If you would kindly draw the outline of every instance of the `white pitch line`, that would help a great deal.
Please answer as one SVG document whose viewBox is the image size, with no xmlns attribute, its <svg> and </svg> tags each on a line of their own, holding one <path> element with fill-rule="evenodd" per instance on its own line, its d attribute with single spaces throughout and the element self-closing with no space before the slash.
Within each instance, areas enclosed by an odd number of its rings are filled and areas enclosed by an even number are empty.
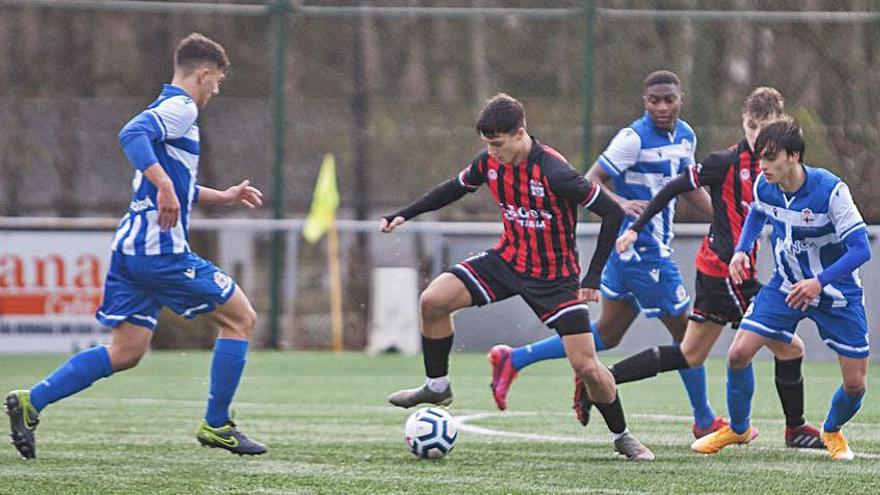
<svg viewBox="0 0 880 495">
<path fill-rule="evenodd" d="M 535 416 L 542 413 L 528 412 L 492 412 L 453 416 L 458 430 L 482 435 L 509 438 L 514 438 L 533 441 L 541 441 L 563 443 L 604 444 L 605 442 L 592 441 L 583 437 L 547 435 L 532 433 L 515 432 L 493 429 L 469 424 L 470 421 L 499 417 L 520 417 Z M 795 451 L 807 454 L 827 456 L 825 449 L 793 449 L 786 447 L 773 447 L 750 445 L 749 448 L 758 450 L 771 451 Z M 688 421 L 691 417 L 664 415 L 635 414 L 631 416 L 657 420 L 683 419 Z M 869 453 L 855 453 L 856 457 L 871 459 L 880 459 L 880 455 Z"/>
</svg>

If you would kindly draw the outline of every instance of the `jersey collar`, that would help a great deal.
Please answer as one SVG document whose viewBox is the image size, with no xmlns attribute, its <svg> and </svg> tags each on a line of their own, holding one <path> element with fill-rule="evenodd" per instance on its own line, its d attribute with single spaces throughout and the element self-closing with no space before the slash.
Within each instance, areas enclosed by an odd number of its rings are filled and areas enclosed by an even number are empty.
<svg viewBox="0 0 880 495">
<path fill-rule="evenodd" d="M 186 91 L 179 87 L 171 84 L 163 84 L 162 91 L 162 95 L 168 97 L 181 95 L 186 97 L 192 99 L 191 95 L 189 95 Z"/>
</svg>

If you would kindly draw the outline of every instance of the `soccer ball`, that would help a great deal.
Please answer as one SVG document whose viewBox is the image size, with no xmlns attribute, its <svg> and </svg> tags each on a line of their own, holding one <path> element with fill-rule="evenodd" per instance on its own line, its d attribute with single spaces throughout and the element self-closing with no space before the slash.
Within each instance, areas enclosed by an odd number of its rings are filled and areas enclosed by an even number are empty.
<svg viewBox="0 0 880 495">
<path fill-rule="evenodd" d="M 405 440 L 410 451 L 415 455 L 422 458 L 438 459 L 451 452 L 457 437 L 457 433 L 453 418 L 445 409 L 426 407 L 418 410 L 409 416 L 405 424 Z"/>
</svg>

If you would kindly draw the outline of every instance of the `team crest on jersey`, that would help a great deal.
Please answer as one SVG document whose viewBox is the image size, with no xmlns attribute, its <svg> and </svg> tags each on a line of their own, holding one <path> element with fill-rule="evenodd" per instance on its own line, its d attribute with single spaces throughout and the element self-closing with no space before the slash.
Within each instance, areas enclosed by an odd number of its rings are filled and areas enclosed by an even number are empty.
<svg viewBox="0 0 880 495">
<path fill-rule="evenodd" d="M 230 277 L 224 273 L 217 271 L 214 275 L 214 282 L 220 289 L 225 290 L 231 283 L 231 277 Z"/>
<path fill-rule="evenodd" d="M 545 191 L 543 185 L 541 181 L 536 179 L 530 179 L 530 187 L 531 195 L 537 197 L 545 197 Z"/>
<path fill-rule="evenodd" d="M 740 174 L 741 180 L 747 181 L 746 180 L 751 180 L 751 174 L 750 170 L 746 169 L 742 169 L 740 170 Z"/>
<path fill-rule="evenodd" d="M 497 171 L 493 169 L 490 169 L 487 174 L 489 180 L 497 180 Z"/>
<path fill-rule="evenodd" d="M 808 224 L 814 221 L 814 216 L 812 211 L 808 208 L 804 208 L 801 213 L 803 222 Z"/>
<path fill-rule="evenodd" d="M 687 292 L 684 286 L 682 285 L 680 283 L 676 289 L 676 296 L 678 300 L 678 302 L 683 302 L 687 297 Z"/>
</svg>

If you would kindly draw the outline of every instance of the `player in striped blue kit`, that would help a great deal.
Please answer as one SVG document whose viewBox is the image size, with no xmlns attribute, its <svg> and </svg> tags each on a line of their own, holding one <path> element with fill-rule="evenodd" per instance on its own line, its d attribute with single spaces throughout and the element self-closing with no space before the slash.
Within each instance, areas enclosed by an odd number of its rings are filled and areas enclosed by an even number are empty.
<svg viewBox="0 0 880 495">
<path fill-rule="evenodd" d="M 621 233 L 640 215 L 650 199 L 669 181 L 688 170 L 695 162 L 696 137 L 690 126 L 679 118 L 684 96 L 678 75 L 661 69 L 648 75 L 643 84 L 644 115 L 625 128 L 621 129 L 587 174 L 587 178 L 598 183 L 613 183 L 614 193 L 608 193 L 619 202 L 627 215 Z M 599 318 L 592 322 L 592 333 L 598 352 L 615 347 L 642 310 L 648 318 L 660 318 L 677 344 L 682 341 L 687 324 L 690 301 L 678 267 L 671 258 L 675 201 L 671 201 L 641 232 L 632 250 L 622 254 L 612 253 L 601 278 L 602 308 Z M 505 410 L 508 390 L 518 371 L 537 361 L 565 357 L 565 351 L 557 335 L 516 349 L 504 345 L 494 346 L 490 352 L 493 374 L 491 387 L 497 406 Z M 724 420 L 714 414 L 708 400 L 704 366 L 679 371 L 689 397 L 694 415 L 693 434 L 698 437 L 720 428 Z M 580 422 L 586 426 L 589 418 L 590 403 L 585 388 L 577 382 L 575 394 L 575 409 Z M 696 189 L 681 196 L 707 214 L 712 212 L 711 201 L 704 190 Z"/>
<path fill-rule="evenodd" d="M 98 321 L 112 329 L 111 343 L 78 353 L 29 390 L 11 391 L 4 402 L 11 422 L 11 435 L 14 446 L 24 458 L 36 457 L 35 432 L 39 414 L 45 406 L 83 390 L 101 378 L 135 366 L 149 348 L 159 312 L 164 305 L 188 319 L 206 312 L 219 329 L 210 372 L 210 392 L 206 413 L 196 438 L 202 445 L 222 448 L 241 455 L 257 455 L 266 452 L 265 446 L 245 436 L 229 418 L 229 407 L 242 374 L 256 315 L 246 296 L 229 275 L 192 252 L 188 244 L 188 223 L 193 204 L 241 205 L 253 208 L 262 204 L 260 192 L 246 181 L 221 191 L 198 185 L 196 179 L 199 162 L 198 110 L 218 93 L 230 61 L 221 45 L 195 32 L 180 41 L 175 53 L 173 81 L 165 85 L 159 97 L 145 110 L 128 122 L 119 133 L 119 141 L 135 170 L 132 200 L 112 243 L 111 265 L 105 281 L 104 300 L 96 315 Z"/>
<path fill-rule="evenodd" d="M 869 350 L 867 325 L 858 270 L 871 256 L 866 226 L 846 184 L 827 170 L 804 165 L 805 144 L 800 126 L 792 121 L 781 121 L 763 128 L 756 141 L 755 148 L 761 158 L 761 174 L 754 185 L 753 203 L 730 265 L 730 276 L 736 284 L 747 278 L 750 251 L 766 223 L 772 226 L 771 238 L 776 267 L 773 278 L 759 293 L 745 314 L 728 353 L 727 401 L 730 414 L 730 425 L 692 443 L 692 449 L 698 453 L 712 454 L 733 443 L 742 443 L 750 438 L 750 411 L 755 382 L 751 361 L 760 348 L 778 341 L 790 343 L 801 319 L 808 318 L 815 323 L 824 342 L 838 354 L 843 382 L 833 397 L 821 436 L 832 460 L 850 460 L 854 457 L 840 428 L 859 411 L 866 386 Z"/>
</svg>

